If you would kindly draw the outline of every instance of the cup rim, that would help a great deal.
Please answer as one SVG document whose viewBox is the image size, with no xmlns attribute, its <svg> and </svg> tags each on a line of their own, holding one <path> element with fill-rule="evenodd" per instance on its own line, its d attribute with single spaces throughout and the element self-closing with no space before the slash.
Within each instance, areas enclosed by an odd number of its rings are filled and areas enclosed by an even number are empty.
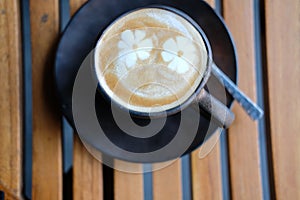
<svg viewBox="0 0 300 200">
<path fill-rule="evenodd" d="M 164 116 L 168 116 L 173 115 L 188 107 L 189 105 L 193 103 L 200 92 L 203 89 L 209 78 L 211 73 L 211 68 L 213 60 L 212 57 L 212 50 L 209 41 L 204 32 L 198 23 L 194 20 L 187 14 L 185 12 L 173 7 L 157 4 L 152 4 L 154 5 L 143 6 L 129 11 L 119 16 L 110 23 L 104 30 L 100 35 L 97 41 L 95 46 L 96 48 L 103 34 L 114 22 L 127 15 L 136 11 L 137 11 L 149 8 L 154 8 L 166 10 L 178 15 L 184 19 L 188 22 L 197 30 L 201 37 L 204 43 L 207 52 L 207 58 L 206 69 L 200 82 L 192 94 L 183 102 L 176 106 L 166 110 L 155 112 L 146 112 L 134 110 L 128 108 L 122 105 L 108 95 L 108 94 L 105 90 L 101 85 L 99 81 L 98 75 L 96 72 L 96 59 L 95 55 L 96 49 L 94 52 L 94 57 L 93 62 L 94 60 L 93 69 L 96 74 L 96 78 L 98 82 L 98 86 L 97 89 L 106 100 L 112 103 L 113 106 L 117 106 L 120 110 L 125 111 L 129 111 L 130 115 L 135 116 L 133 117 L 148 119 L 149 117 L 154 118 L 158 118 Z"/>
</svg>

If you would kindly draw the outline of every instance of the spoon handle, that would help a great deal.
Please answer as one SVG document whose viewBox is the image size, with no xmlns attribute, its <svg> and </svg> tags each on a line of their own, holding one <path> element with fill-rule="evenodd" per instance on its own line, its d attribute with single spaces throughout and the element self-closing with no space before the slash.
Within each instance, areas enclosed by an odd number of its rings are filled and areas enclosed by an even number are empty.
<svg viewBox="0 0 300 200">
<path fill-rule="evenodd" d="M 263 110 L 248 97 L 232 82 L 230 78 L 228 78 L 226 74 L 224 74 L 213 62 L 212 67 L 212 73 L 220 82 L 233 97 L 242 107 L 248 114 L 253 120 L 257 120 L 261 118 L 262 117 L 264 113 Z"/>
</svg>

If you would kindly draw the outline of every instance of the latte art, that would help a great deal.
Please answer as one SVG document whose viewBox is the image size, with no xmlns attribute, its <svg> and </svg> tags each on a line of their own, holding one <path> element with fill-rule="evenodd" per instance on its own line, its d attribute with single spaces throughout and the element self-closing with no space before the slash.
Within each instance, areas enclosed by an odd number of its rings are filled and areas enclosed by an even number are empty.
<svg viewBox="0 0 300 200">
<path fill-rule="evenodd" d="M 111 26 L 107 28 L 98 42 L 96 47 L 95 58 L 96 72 L 101 86 L 110 97 L 118 103 L 131 110 L 142 112 L 157 112 L 170 109 L 179 105 L 188 99 L 193 93 L 202 80 L 206 68 L 207 60 L 207 54 L 204 43 L 200 34 L 189 22 L 182 17 L 170 11 L 156 8 L 145 8 L 128 14 L 114 22 Z"/>
</svg>

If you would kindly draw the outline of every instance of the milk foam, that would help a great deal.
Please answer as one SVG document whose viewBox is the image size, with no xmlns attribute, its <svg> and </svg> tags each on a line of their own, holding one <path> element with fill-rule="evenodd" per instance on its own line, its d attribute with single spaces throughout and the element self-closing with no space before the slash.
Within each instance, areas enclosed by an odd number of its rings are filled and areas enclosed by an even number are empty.
<svg viewBox="0 0 300 200">
<path fill-rule="evenodd" d="M 182 17 L 172 12 L 166 10 L 155 8 L 145 8 L 128 14 L 124 17 L 117 20 L 109 27 L 105 31 L 98 42 L 96 47 L 95 56 L 96 71 L 100 84 L 108 95 L 117 102 L 128 109 L 143 112 L 157 112 L 169 109 L 178 106 L 189 98 L 196 89 L 200 82 L 206 69 L 207 59 L 207 55 L 202 37 L 194 27 Z"/>
</svg>

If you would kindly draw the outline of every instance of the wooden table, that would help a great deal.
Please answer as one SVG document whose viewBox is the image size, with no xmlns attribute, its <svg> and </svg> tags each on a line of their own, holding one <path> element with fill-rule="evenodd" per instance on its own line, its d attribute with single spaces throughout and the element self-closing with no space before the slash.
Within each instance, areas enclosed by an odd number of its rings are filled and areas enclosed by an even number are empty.
<svg viewBox="0 0 300 200">
<path fill-rule="evenodd" d="M 100 163 L 88 154 L 76 135 L 73 136 L 58 110 L 57 102 L 53 100 L 54 92 L 52 81 L 53 57 L 60 33 L 71 15 L 83 4 L 85 0 L 43 0 L 36 1 L 0 0 L 0 114 L 0 199 L 34 199 L 39 200 L 74 199 L 87 200 L 92 199 L 141 200 L 220 199 L 300 199 L 300 138 L 298 134 L 300 126 L 300 0 L 208 0 L 222 14 L 235 40 L 238 53 L 239 69 L 238 79 L 240 88 L 264 108 L 266 116 L 258 122 L 252 122 L 236 103 L 233 109 L 236 115 L 236 121 L 221 138 L 211 153 L 203 159 L 198 159 L 198 150 L 162 170 L 147 174 L 134 175 L 111 170 Z"/>
</svg>

